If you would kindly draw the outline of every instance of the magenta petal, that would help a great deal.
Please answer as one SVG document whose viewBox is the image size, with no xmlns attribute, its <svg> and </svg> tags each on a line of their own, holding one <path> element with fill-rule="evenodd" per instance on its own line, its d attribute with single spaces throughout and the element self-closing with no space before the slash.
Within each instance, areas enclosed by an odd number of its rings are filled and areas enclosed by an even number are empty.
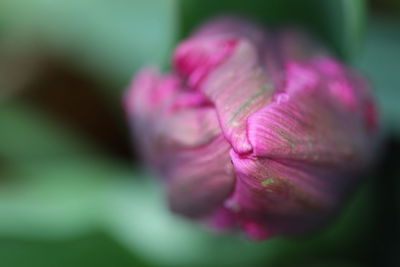
<svg viewBox="0 0 400 267">
<path fill-rule="evenodd" d="M 202 89 L 204 93 L 215 105 L 224 134 L 236 151 L 241 154 L 248 153 L 252 150 L 251 145 L 246 136 L 246 120 L 248 116 L 266 104 L 270 99 L 272 93 L 273 85 L 271 81 L 268 81 L 267 77 L 264 73 L 262 68 L 258 63 L 257 52 L 254 46 L 247 41 L 241 40 L 238 44 L 233 54 L 208 76 L 207 81 L 203 84 Z"/>
<path fill-rule="evenodd" d="M 260 159 L 249 157 L 242 157 L 232 151 L 231 156 L 236 174 L 236 179 L 235 191 L 228 201 L 231 211 L 236 215 L 239 226 L 254 239 L 263 238 L 263 235 L 270 236 L 285 233 L 298 233 L 312 228 L 325 221 L 338 204 L 343 201 L 343 196 L 347 193 L 352 173 L 348 173 L 338 170 L 326 169 L 288 160 Z M 337 180 L 339 176 L 342 180 Z"/>
<path fill-rule="evenodd" d="M 223 137 L 219 136 L 207 145 L 191 150 L 182 151 L 175 154 L 170 164 L 170 169 L 167 171 L 169 179 L 167 184 L 168 188 L 168 196 L 171 209 L 176 212 L 191 217 L 202 217 L 208 215 L 218 208 L 231 193 L 234 185 L 234 176 L 228 152 L 230 147 Z"/>
<path fill-rule="evenodd" d="M 264 30 L 249 22 L 231 18 L 225 18 L 210 23 L 201 28 L 190 38 L 179 45 L 174 56 L 174 64 L 178 72 L 186 78 L 188 86 L 199 90 L 215 105 L 223 133 L 236 151 L 242 154 L 249 153 L 252 149 L 246 135 L 246 120 L 249 115 L 263 106 L 270 100 L 274 86 L 280 74 L 280 63 L 276 59 L 273 41 Z"/>
<path fill-rule="evenodd" d="M 371 136 L 365 131 L 362 117 L 359 111 L 354 111 L 333 97 L 328 88 L 338 80 L 331 81 L 314 69 L 298 66 L 289 68 L 287 76 L 288 78 L 286 91 L 276 98 L 274 102 L 251 115 L 248 121 L 248 135 L 255 155 L 270 158 L 283 158 L 307 162 L 311 164 L 317 164 L 333 166 L 341 168 L 358 168 L 370 160 L 372 146 L 369 144 Z M 352 162 L 351 167 L 347 162 Z M 349 112 L 353 113 L 350 117 Z"/>
<path fill-rule="evenodd" d="M 165 117 L 158 125 L 157 129 L 159 141 L 165 144 L 165 146 L 169 146 L 172 151 L 181 148 L 189 149 L 204 145 L 208 143 L 218 135 L 221 133 L 218 122 L 215 110 L 210 107 L 202 107 L 204 108 L 190 109 L 188 108 L 174 112 L 171 116 Z"/>
<path fill-rule="evenodd" d="M 136 137 L 141 139 L 139 145 L 147 161 L 158 166 L 162 159 L 158 156 L 159 152 L 155 140 L 158 140 L 158 131 L 160 123 L 170 114 L 170 107 L 173 103 L 179 89 L 179 80 L 173 75 L 166 75 L 162 76 L 157 70 L 151 69 L 144 69 L 136 76 L 126 94 L 124 101 L 124 106 L 129 118 L 134 120 L 133 131 Z"/>
<path fill-rule="evenodd" d="M 365 80 L 356 73 L 334 59 L 311 39 L 299 31 L 288 30 L 268 31 L 242 19 L 224 18 L 206 24 L 178 46 L 172 59 L 174 69 L 170 74 L 162 75 L 153 69 L 140 72 L 125 96 L 125 106 L 147 163 L 162 176 L 167 188 L 169 204 L 172 211 L 213 224 L 217 228 L 242 230 L 253 240 L 264 239 L 274 235 L 299 233 L 314 229 L 327 221 L 341 206 L 362 176 L 373 163 L 379 144 L 379 121 L 377 111 Z"/>
<path fill-rule="evenodd" d="M 206 38 L 193 37 L 181 43 L 176 49 L 174 57 L 174 65 L 179 74 L 187 79 L 187 86 L 190 88 L 195 89 L 201 85 L 201 83 L 212 70 L 231 54 L 236 45 L 237 41 L 234 36 L 226 35 L 217 35 L 215 36 L 209 36 Z"/>
<path fill-rule="evenodd" d="M 156 69 L 148 68 L 140 71 L 135 77 L 130 87 L 126 92 L 124 98 L 124 108 L 128 114 L 144 114 L 148 112 L 155 106 L 151 101 L 151 97 L 154 91 L 156 90 L 158 82 L 162 75 Z"/>
<path fill-rule="evenodd" d="M 173 75 L 162 76 L 153 70 L 145 70 L 138 75 L 126 96 L 125 103 L 127 111 L 135 120 L 135 133 L 141 140 L 140 144 L 148 163 L 156 167 L 158 172 L 162 173 L 168 181 L 168 186 L 171 210 L 193 217 L 205 216 L 219 207 L 225 198 L 231 193 L 234 183 L 234 177 L 228 151 L 230 147 L 227 141 L 222 137 L 216 112 L 207 102 L 204 97 L 195 92 L 185 92 L 180 88 L 179 83 Z"/>
</svg>

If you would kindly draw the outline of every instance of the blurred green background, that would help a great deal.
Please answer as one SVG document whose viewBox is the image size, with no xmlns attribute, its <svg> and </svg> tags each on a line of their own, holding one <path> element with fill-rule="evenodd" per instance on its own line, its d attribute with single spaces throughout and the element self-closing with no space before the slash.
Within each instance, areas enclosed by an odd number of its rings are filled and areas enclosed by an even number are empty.
<svg viewBox="0 0 400 267">
<path fill-rule="evenodd" d="M 364 1 L 360 0 L 272 0 L 266 1 L 207 0 L 0 0 L 0 267 L 57 266 L 332 266 L 400 266 L 399 252 L 400 176 L 400 30 L 400 2 L 395 0 Z M 386 148 L 377 171 L 371 174 L 332 224 L 321 231 L 305 236 L 275 239 L 253 244 L 241 236 L 216 234 L 169 213 L 164 202 L 162 190 L 156 180 L 141 166 L 121 108 L 121 95 L 137 69 L 146 64 L 160 65 L 167 69 L 173 46 L 201 21 L 222 13 L 242 14 L 268 26 L 293 25 L 303 27 L 317 36 L 339 57 L 369 76 L 379 103 L 384 128 Z"/>
</svg>

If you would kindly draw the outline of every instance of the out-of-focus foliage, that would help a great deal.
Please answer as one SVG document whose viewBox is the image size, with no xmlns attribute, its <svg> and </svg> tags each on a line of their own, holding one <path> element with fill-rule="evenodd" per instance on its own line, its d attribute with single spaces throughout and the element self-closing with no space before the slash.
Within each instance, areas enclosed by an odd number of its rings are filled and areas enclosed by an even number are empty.
<svg viewBox="0 0 400 267">
<path fill-rule="evenodd" d="M 400 19 L 389 19 L 381 17 L 375 17 L 368 22 L 367 26 L 368 30 L 365 38 L 365 42 L 362 48 L 362 53 L 360 53 L 355 61 L 355 65 L 366 74 L 370 80 L 379 103 L 382 115 L 383 124 L 387 131 L 394 131 L 400 136 L 400 108 L 398 102 L 400 99 L 400 77 L 399 73 L 400 67 Z"/>
<path fill-rule="evenodd" d="M 222 0 L 218 1 L 210 0 L 185 0 L 179 1 L 181 12 L 180 17 L 181 20 L 180 29 L 181 36 L 185 36 L 199 24 L 209 17 L 221 14 L 234 14 L 246 16 L 270 26 L 289 26 L 304 27 L 309 31 L 320 37 L 325 43 L 329 47 L 338 55 L 345 58 L 350 58 L 359 47 L 360 40 L 363 29 L 363 24 L 365 17 L 365 1 L 361 0 L 354 0 L 350 1 L 342 0 L 328 0 L 324 1 L 316 0 L 299 1 L 295 0 L 289 0 L 285 1 L 277 0 L 256 0 L 244 2 L 240 0 Z"/>
<path fill-rule="evenodd" d="M 88 154 L 94 154 L 95 149 L 77 135 L 70 131 L 66 126 L 59 122 L 51 120 L 49 116 L 42 111 L 35 108 L 21 101 L 4 101 L 1 103 L 0 116 L 1 129 L 0 134 L 0 158 L 13 162 L 15 164 L 31 162 L 35 162 L 54 157 L 59 158 L 73 158 Z"/>
<path fill-rule="evenodd" d="M 114 90 L 115 86 L 107 86 L 112 89 L 106 93 L 113 96 L 112 100 L 116 101 L 135 69 L 144 64 L 154 63 L 165 60 L 175 38 L 176 18 L 177 14 L 176 1 L 172 0 L 132 0 L 106 1 L 88 0 L 84 1 L 76 0 L 65 1 L 61 0 L 1 0 L 0 5 L 0 21 L 3 30 L 2 35 L 11 35 L 16 38 L 22 35 L 29 37 L 33 43 L 40 41 L 41 45 L 63 55 L 84 71 L 89 72 L 98 77 L 99 81 L 118 86 L 119 90 Z M 44 47 L 35 47 L 39 51 Z"/>
<path fill-rule="evenodd" d="M 276 25 L 294 25 L 305 26 L 322 37 L 339 54 L 349 56 L 358 45 L 364 16 L 364 0 L 345 1 L 329 0 L 322 2 L 317 0 L 297 1 L 290 0 L 254 1 L 247 3 L 235 0 L 231 1 L 165 0 L 99 1 L 92 0 L 84 1 L 73 0 L 65 1 L 32 0 L 28 1 L 16 0 L 3 0 L 0 4 L 0 13 L 4 31 L 3 34 L 26 35 L 33 39 L 38 39 L 58 52 L 64 54 L 86 71 L 90 71 L 104 79 L 104 82 L 111 82 L 123 88 L 121 81 L 127 81 L 137 67 L 146 64 L 168 60 L 168 54 L 177 38 L 179 32 L 186 33 L 201 21 L 220 13 L 233 12 L 253 17 L 257 20 Z M 120 91 L 114 90 L 108 93 L 119 95 Z"/>
</svg>

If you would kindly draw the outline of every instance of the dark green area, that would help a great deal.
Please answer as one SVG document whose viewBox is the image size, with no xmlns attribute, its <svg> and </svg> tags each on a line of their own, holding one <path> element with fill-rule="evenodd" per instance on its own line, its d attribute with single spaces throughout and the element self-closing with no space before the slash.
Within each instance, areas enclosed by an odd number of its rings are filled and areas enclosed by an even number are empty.
<svg viewBox="0 0 400 267">
<path fill-rule="evenodd" d="M 202 1 L 194 0 L 189 0 L 185 1 L 179 1 L 180 5 L 180 29 L 181 36 L 187 36 L 199 23 L 203 22 L 209 18 L 223 14 L 232 14 L 247 17 L 266 25 L 279 27 L 288 26 L 302 27 L 316 35 L 335 51 L 337 55 L 348 59 L 355 51 L 358 47 L 361 38 L 365 9 L 365 2 L 361 0 L 354 0 L 350 1 L 342 0 L 302 0 L 304 1 L 290 0 L 285 1 L 279 0 L 255 0 L 251 1 L 233 0 L 206 0 Z"/>
<path fill-rule="evenodd" d="M 113 266 L 118 267 L 151 266 L 129 251 L 107 235 L 99 233 L 94 233 L 75 238 L 51 241 L 37 239 L 37 240 L 18 238 L 0 238 L 0 252 L 1 266 L 8 267 L 32 267 L 36 266 L 45 267 L 82 267 L 108 267 Z"/>
</svg>

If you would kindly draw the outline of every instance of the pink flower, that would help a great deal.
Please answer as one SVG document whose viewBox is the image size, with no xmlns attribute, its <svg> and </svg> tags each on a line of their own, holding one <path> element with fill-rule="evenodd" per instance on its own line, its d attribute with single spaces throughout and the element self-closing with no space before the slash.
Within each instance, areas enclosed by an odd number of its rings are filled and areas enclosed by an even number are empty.
<svg viewBox="0 0 400 267">
<path fill-rule="evenodd" d="M 165 182 L 170 206 L 173 211 L 195 219 L 211 222 L 217 227 L 241 229 L 254 239 L 262 239 L 273 235 L 298 233 L 313 229 L 327 221 L 343 203 L 373 161 L 376 150 L 379 129 L 373 100 L 363 79 L 356 73 L 333 58 L 301 32 L 286 30 L 275 32 L 268 32 L 248 22 L 237 19 L 223 18 L 206 24 L 176 48 L 173 58 L 174 71 L 164 75 L 153 69 L 143 70 L 137 75 L 125 96 L 125 108 L 133 124 L 134 132 L 148 164 L 156 169 Z"/>
</svg>

